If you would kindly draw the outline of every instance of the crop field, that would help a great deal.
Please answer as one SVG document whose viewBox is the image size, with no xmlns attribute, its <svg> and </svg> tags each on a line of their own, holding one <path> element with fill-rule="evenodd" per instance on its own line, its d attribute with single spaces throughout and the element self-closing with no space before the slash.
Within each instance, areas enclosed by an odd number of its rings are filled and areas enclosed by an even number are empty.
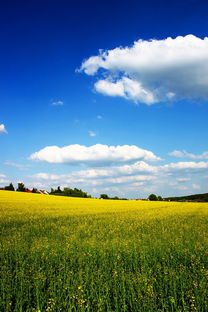
<svg viewBox="0 0 208 312">
<path fill-rule="evenodd" d="M 208 312 L 208 204 L 197 203 L 150 202 L 85 199 L 0 191 L 0 228 L 1 232 L 0 261 L 1 266 L 0 275 L 0 311 L 12 312 L 87 311 L 120 312 L 127 311 L 143 312 L 155 311 L 188 311 Z"/>
</svg>

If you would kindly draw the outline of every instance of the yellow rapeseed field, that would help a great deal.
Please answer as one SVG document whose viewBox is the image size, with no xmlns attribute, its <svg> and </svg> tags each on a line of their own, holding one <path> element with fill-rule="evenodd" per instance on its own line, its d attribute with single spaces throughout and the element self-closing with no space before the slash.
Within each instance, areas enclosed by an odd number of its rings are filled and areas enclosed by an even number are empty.
<svg viewBox="0 0 208 312">
<path fill-rule="evenodd" d="M 202 203 L 182 203 L 86 199 L 0 191 L 0 209 L 1 243 L 0 258 L 1 262 L 0 311 L 15 312 L 72 311 L 107 311 L 111 312 L 134 311 L 196 311 L 203 312 L 208 311 L 208 251 L 208 204 Z"/>
</svg>

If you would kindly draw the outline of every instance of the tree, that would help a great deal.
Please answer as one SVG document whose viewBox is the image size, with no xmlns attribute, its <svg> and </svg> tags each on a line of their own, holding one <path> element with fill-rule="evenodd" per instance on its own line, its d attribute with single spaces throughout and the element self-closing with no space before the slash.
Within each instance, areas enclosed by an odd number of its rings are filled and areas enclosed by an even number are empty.
<svg viewBox="0 0 208 312">
<path fill-rule="evenodd" d="M 159 201 L 163 201 L 163 198 L 160 196 L 158 196 L 157 200 Z"/>
<path fill-rule="evenodd" d="M 13 185 L 11 182 L 7 187 L 6 185 L 4 189 L 7 190 L 14 191 L 15 190 Z"/>
<path fill-rule="evenodd" d="M 109 199 L 109 196 L 106 194 L 100 194 L 100 199 Z"/>
<path fill-rule="evenodd" d="M 62 189 L 61 191 L 60 187 L 59 185 L 57 189 L 55 189 L 51 188 L 51 190 L 50 194 L 55 195 L 63 196 L 76 197 L 88 198 L 92 196 L 89 195 L 85 192 L 80 189 L 76 188 L 72 189 L 69 187 L 64 187 L 63 191 Z"/>
<path fill-rule="evenodd" d="M 32 193 L 37 193 L 38 192 L 37 188 L 33 188 L 32 191 Z"/>
<path fill-rule="evenodd" d="M 148 198 L 150 201 L 157 201 L 158 199 L 156 195 L 154 194 L 150 194 Z"/>
<path fill-rule="evenodd" d="M 111 199 L 115 200 L 119 200 L 119 197 L 117 196 L 112 197 Z"/>
<path fill-rule="evenodd" d="M 56 191 L 58 193 L 62 193 L 62 189 L 61 191 L 60 187 L 59 185 Z"/>
<path fill-rule="evenodd" d="M 16 191 L 21 192 L 25 192 L 26 190 L 25 185 L 24 187 L 24 183 L 20 183 L 22 182 L 18 183 L 18 187 Z"/>
</svg>

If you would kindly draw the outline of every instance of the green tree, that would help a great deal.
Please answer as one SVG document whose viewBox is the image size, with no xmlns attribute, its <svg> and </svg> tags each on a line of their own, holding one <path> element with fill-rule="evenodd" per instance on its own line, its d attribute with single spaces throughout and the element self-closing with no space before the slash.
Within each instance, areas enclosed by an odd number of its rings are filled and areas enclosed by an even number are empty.
<svg viewBox="0 0 208 312">
<path fill-rule="evenodd" d="M 62 193 L 62 189 L 61 191 L 60 187 L 59 185 L 56 191 L 58 193 Z"/>
<path fill-rule="evenodd" d="M 115 200 L 119 200 L 120 198 L 117 196 L 112 197 L 111 199 Z"/>
<path fill-rule="evenodd" d="M 13 185 L 11 182 L 7 187 L 6 185 L 4 189 L 7 190 L 14 191 L 15 190 Z"/>
<path fill-rule="evenodd" d="M 100 199 L 109 199 L 109 196 L 106 194 L 100 194 Z"/>
<path fill-rule="evenodd" d="M 157 201 L 158 199 L 156 195 L 154 194 L 150 194 L 148 198 L 150 201 Z"/>
<path fill-rule="evenodd" d="M 26 190 L 25 185 L 24 187 L 24 183 L 18 183 L 18 189 L 17 187 L 16 191 L 21 192 L 25 192 Z"/>
<path fill-rule="evenodd" d="M 77 197 L 88 198 L 92 196 L 90 195 L 89 195 L 85 192 L 80 189 L 76 188 L 72 189 L 68 187 L 65 187 L 63 190 L 63 192 L 60 188 L 60 187 L 59 185 L 57 189 L 55 189 L 51 188 L 51 190 L 50 194 L 62 196 Z"/>
<path fill-rule="evenodd" d="M 163 201 L 163 198 L 160 196 L 158 196 L 157 199 L 159 201 Z"/>
</svg>

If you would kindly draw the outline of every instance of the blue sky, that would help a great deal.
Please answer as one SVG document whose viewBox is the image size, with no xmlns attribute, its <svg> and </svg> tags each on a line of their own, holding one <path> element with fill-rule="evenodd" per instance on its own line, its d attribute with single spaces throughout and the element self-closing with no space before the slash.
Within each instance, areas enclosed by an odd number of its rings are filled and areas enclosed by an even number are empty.
<svg viewBox="0 0 208 312">
<path fill-rule="evenodd" d="M 12 182 L 16 185 L 21 180 L 29 187 L 49 188 L 58 185 L 82 188 L 94 196 L 104 193 L 132 198 L 145 197 L 152 192 L 164 196 L 207 192 L 208 170 L 207 136 L 208 96 L 208 44 L 206 39 L 208 26 L 207 14 L 208 6 L 207 1 L 188 0 L 180 1 L 83 1 L 9 1 L 2 3 L 0 15 L 0 36 L 1 40 L 0 65 L 0 187 Z"/>
</svg>

